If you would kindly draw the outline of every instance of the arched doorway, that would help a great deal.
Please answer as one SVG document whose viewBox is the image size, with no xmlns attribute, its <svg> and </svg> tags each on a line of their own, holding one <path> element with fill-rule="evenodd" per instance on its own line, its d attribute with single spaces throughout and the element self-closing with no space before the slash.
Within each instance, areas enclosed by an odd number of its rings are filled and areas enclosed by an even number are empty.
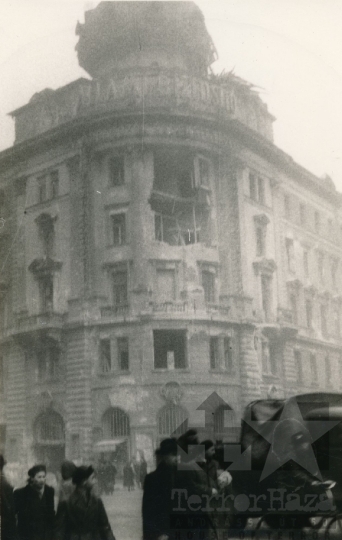
<svg viewBox="0 0 342 540">
<path fill-rule="evenodd" d="M 45 463 L 49 472 L 57 472 L 60 468 L 62 462 L 65 458 L 65 434 L 63 417 L 56 412 L 52 410 L 42 413 L 36 420 L 34 426 L 35 452 L 37 462 Z"/>
<path fill-rule="evenodd" d="M 186 432 L 188 428 L 188 415 L 187 411 L 178 405 L 171 404 L 167 404 L 159 411 L 157 419 L 158 430 L 158 434 L 159 442 L 162 440 L 171 436 L 178 437 L 182 434 Z"/>
<path fill-rule="evenodd" d="M 98 462 L 105 461 L 109 461 L 115 465 L 118 476 L 122 476 L 123 468 L 124 466 L 130 458 L 130 425 L 129 416 L 122 409 L 115 407 L 111 407 L 105 411 L 102 417 L 102 436 L 95 445 L 95 454 L 96 452 Z"/>
</svg>

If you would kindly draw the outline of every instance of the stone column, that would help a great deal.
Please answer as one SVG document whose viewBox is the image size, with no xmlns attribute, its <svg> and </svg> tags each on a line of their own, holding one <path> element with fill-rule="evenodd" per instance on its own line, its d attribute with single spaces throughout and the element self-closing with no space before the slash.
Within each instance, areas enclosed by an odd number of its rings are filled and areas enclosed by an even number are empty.
<svg viewBox="0 0 342 540">
<path fill-rule="evenodd" d="M 261 371 L 257 355 L 254 344 L 254 325 L 241 325 L 239 329 L 240 347 L 240 372 L 241 394 L 241 402 L 242 410 L 252 401 L 260 398 L 261 376 Z"/>
</svg>

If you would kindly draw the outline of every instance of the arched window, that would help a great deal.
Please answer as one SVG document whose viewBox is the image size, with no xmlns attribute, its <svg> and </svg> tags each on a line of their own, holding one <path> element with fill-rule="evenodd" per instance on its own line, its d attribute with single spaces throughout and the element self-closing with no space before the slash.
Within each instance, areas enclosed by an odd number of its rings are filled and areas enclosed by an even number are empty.
<svg viewBox="0 0 342 540">
<path fill-rule="evenodd" d="M 64 444 L 64 423 L 63 419 L 59 414 L 54 411 L 51 411 L 44 413 L 38 417 L 35 423 L 35 434 L 36 442 L 42 444 Z"/>
<path fill-rule="evenodd" d="M 178 436 L 187 431 L 188 427 L 188 415 L 186 411 L 181 407 L 176 405 L 167 405 L 159 411 L 158 418 L 158 433 L 160 438 L 165 438 L 169 437 L 173 434 Z"/>
<path fill-rule="evenodd" d="M 128 436 L 130 432 L 129 417 L 125 412 L 118 408 L 109 408 L 104 414 L 102 420 L 102 424 L 103 434 L 106 439 L 114 439 L 118 437 L 124 437 Z"/>
</svg>

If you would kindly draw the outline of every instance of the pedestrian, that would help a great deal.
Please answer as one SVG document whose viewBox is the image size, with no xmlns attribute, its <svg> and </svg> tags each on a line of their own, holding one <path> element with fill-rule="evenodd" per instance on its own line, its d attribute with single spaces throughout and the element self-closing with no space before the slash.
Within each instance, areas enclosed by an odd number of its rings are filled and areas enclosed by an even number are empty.
<svg viewBox="0 0 342 540">
<path fill-rule="evenodd" d="M 61 466 L 61 476 L 62 478 L 60 486 L 59 495 L 59 503 L 63 500 L 67 500 L 70 496 L 74 489 L 74 485 L 72 482 L 72 477 L 77 467 L 73 462 L 65 460 Z"/>
<path fill-rule="evenodd" d="M 39 464 L 32 467 L 28 472 L 28 484 L 23 488 L 14 491 L 15 511 L 17 515 L 17 521 L 18 533 L 20 540 L 52 540 L 55 516 L 54 507 L 54 489 L 50 486 L 46 485 L 46 468 L 44 464 Z"/>
<path fill-rule="evenodd" d="M 3 540 L 15 540 L 17 536 L 16 535 L 16 523 L 14 502 L 13 491 L 13 487 L 9 483 L 3 473 L 3 469 L 6 463 L 4 457 L 0 453 L 0 497 L 1 519 L 1 534 L 0 538 Z"/>
<path fill-rule="evenodd" d="M 131 462 L 127 462 L 123 470 L 123 483 L 124 487 L 127 487 L 128 491 L 134 490 L 134 469 L 132 461 Z"/>
<path fill-rule="evenodd" d="M 141 455 L 140 470 L 140 487 L 143 488 L 146 475 L 147 475 L 147 463 L 143 455 Z"/>
<path fill-rule="evenodd" d="M 174 538 L 171 519 L 173 502 L 172 499 L 172 492 L 175 482 L 177 467 L 177 443 L 175 439 L 171 438 L 162 441 L 159 448 L 156 453 L 158 460 L 158 464 L 156 470 L 146 475 L 144 485 L 144 489 L 142 506 L 143 528 L 143 540 L 170 540 Z"/>
<path fill-rule="evenodd" d="M 93 494 L 93 488 L 96 482 L 95 472 L 92 466 L 81 466 L 76 468 L 72 478 L 75 488 L 68 500 L 61 501 L 58 506 L 56 520 L 54 540 L 115 540 L 102 500 Z"/>
<path fill-rule="evenodd" d="M 208 487 L 216 488 L 214 489 L 219 490 L 218 479 L 218 463 L 215 459 L 215 447 L 213 442 L 209 439 L 200 443 L 201 446 L 204 446 L 205 454 L 205 459 L 200 465 L 206 475 Z"/>
</svg>

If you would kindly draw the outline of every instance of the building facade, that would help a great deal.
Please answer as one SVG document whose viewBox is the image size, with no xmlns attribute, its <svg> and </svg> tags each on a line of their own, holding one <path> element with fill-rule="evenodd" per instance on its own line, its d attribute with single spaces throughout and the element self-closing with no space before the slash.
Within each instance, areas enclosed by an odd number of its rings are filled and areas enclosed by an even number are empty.
<svg viewBox="0 0 342 540">
<path fill-rule="evenodd" d="M 79 64 L 91 75 L 56 90 L 46 89 L 34 95 L 28 104 L 13 112 L 16 134 L 15 145 L 0 154 L 1 194 L 1 394 L 1 432 L 8 462 L 19 467 L 43 460 L 55 471 L 64 457 L 83 463 L 109 451 L 120 465 L 140 450 L 152 465 L 154 451 L 160 439 L 194 425 L 203 437 L 226 441 L 237 441 L 239 421 L 245 405 L 256 398 L 281 397 L 320 389 L 338 391 L 342 386 L 341 296 L 342 226 L 341 197 L 330 178 L 319 179 L 300 166 L 273 144 L 272 116 L 251 85 L 232 74 L 214 75 L 209 68 L 217 55 L 199 8 L 191 2 L 103 2 L 85 14 L 85 24 L 77 24 Z"/>
</svg>

